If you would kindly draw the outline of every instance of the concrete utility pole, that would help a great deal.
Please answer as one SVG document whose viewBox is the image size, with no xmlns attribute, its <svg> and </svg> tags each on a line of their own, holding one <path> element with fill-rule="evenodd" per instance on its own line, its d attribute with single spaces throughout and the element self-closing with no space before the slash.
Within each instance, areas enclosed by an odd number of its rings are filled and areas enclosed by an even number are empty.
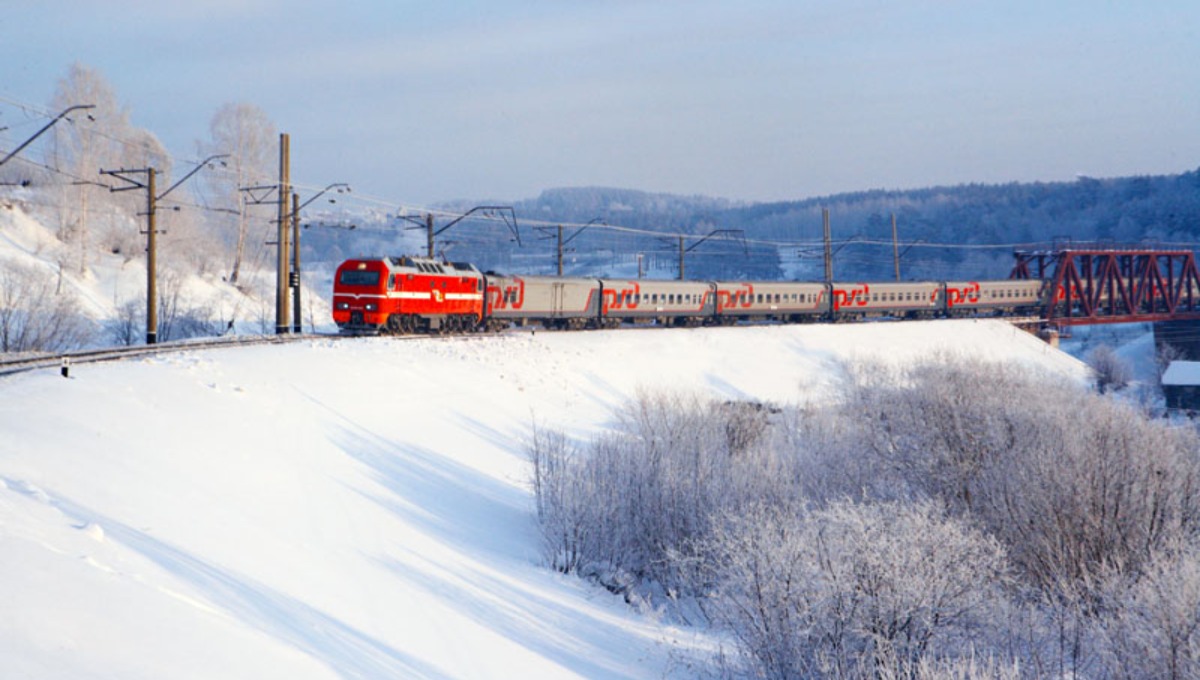
<svg viewBox="0 0 1200 680">
<path fill-rule="evenodd" d="M 300 206 L 299 195 L 293 191 L 291 207 L 292 247 L 292 270 L 289 276 L 289 286 L 293 292 L 293 332 L 297 334 L 302 333 L 302 323 L 301 280 L 300 273 L 301 269 L 300 240 L 300 222 L 299 218 Z"/>
<path fill-rule="evenodd" d="M 508 227 L 518 245 L 521 244 L 519 231 L 514 210 L 511 206 L 476 206 L 467 211 L 437 230 L 434 229 L 434 217 L 432 213 L 427 214 L 424 226 L 427 238 L 427 256 L 433 258 L 435 254 L 434 240 L 436 236 L 441 234 L 477 212 L 481 213 L 486 217 L 500 216 Z M 414 218 L 402 215 L 397 218 L 419 224 Z"/>
<path fill-rule="evenodd" d="M 832 283 L 833 275 L 833 265 L 832 256 L 831 233 L 829 211 L 827 208 L 823 208 L 824 253 L 825 283 Z"/>
<path fill-rule="evenodd" d="M 146 169 L 147 177 L 147 313 L 146 344 L 156 344 L 158 319 L 157 312 L 157 262 L 156 193 L 156 170 L 152 167 Z"/>
<path fill-rule="evenodd" d="M 174 184 L 160 194 L 156 190 L 156 169 L 152 167 L 138 169 L 100 170 L 100 174 L 112 176 L 127 182 L 130 186 L 118 187 L 110 187 L 110 191 L 115 192 L 142 189 L 147 190 L 147 283 L 146 336 L 146 344 L 156 344 L 158 319 L 157 312 L 157 234 L 156 217 L 157 203 L 201 169 L 214 160 L 227 157 L 227 153 L 208 157 Z M 145 183 L 128 176 L 146 174 Z"/>
<path fill-rule="evenodd" d="M 432 213 L 426 214 L 427 246 L 427 257 L 432 259 L 435 255 L 434 236 L 434 217 Z"/>
<path fill-rule="evenodd" d="M 901 281 L 900 262 L 900 256 L 898 246 L 898 236 L 896 218 L 895 213 L 891 213 L 891 220 L 893 244 L 894 257 L 895 277 L 897 282 Z"/>
<path fill-rule="evenodd" d="M 280 157 L 278 195 L 277 269 L 276 334 L 287 334 L 289 329 L 288 288 L 289 277 L 288 252 L 288 196 L 290 192 L 290 160 L 289 137 L 288 133 L 280 133 Z"/>
<path fill-rule="evenodd" d="M 564 270 L 564 254 L 566 251 L 566 246 L 592 225 L 599 224 L 605 224 L 601 218 L 597 217 L 578 227 L 574 233 L 564 239 L 564 229 L 563 225 L 557 225 L 556 230 L 557 247 L 556 248 L 556 267 L 558 276 L 563 276 Z M 536 227 L 539 232 L 547 233 L 550 228 Z"/>
<path fill-rule="evenodd" d="M 562 225 L 557 225 L 557 275 L 562 278 L 563 272 L 563 253 L 564 249 L 563 238 L 563 229 Z"/>
<path fill-rule="evenodd" d="M 684 243 L 685 238 L 682 234 L 678 238 L 679 249 L 678 278 L 681 281 L 685 279 L 685 254 L 686 252 Z"/>
</svg>

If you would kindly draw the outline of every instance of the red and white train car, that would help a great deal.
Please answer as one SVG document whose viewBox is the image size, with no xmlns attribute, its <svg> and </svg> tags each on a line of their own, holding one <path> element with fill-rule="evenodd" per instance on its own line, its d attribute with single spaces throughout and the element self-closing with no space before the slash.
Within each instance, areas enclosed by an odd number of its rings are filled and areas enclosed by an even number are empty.
<svg viewBox="0 0 1200 680">
<path fill-rule="evenodd" d="M 600 314 L 600 287 L 596 279 L 550 277 L 546 276 L 502 276 L 489 273 L 486 280 L 485 314 L 488 328 L 493 330 L 515 324 L 538 323 L 546 328 L 579 329 L 597 325 Z"/>
<path fill-rule="evenodd" d="M 336 270 L 333 301 L 333 319 L 340 329 L 347 332 L 376 332 L 382 330 L 394 333 L 422 331 L 467 331 L 477 327 L 483 315 L 484 277 L 472 264 L 442 262 L 431 259 L 411 257 L 385 257 L 347 260 Z"/>
<path fill-rule="evenodd" d="M 716 284 L 704 281 L 600 279 L 603 325 L 613 328 L 624 321 L 657 320 L 661 325 L 698 326 L 703 324 L 714 315 Z"/>
<path fill-rule="evenodd" d="M 828 288 L 824 283 L 808 282 L 716 282 L 716 322 L 727 325 L 735 323 L 739 320 L 775 320 L 795 322 L 820 319 L 828 313 Z"/>
<path fill-rule="evenodd" d="M 830 288 L 832 317 L 838 321 L 856 318 L 890 316 L 902 318 L 931 318 L 941 312 L 942 285 L 938 282 L 886 283 L 835 283 Z"/>
<path fill-rule="evenodd" d="M 1007 280 L 975 281 L 949 281 L 945 283 L 946 316 L 964 316 L 990 312 L 994 314 L 1036 313 L 1041 305 L 1043 282 L 1039 280 L 1028 280 L 1011 279 Z"/>
</svg>

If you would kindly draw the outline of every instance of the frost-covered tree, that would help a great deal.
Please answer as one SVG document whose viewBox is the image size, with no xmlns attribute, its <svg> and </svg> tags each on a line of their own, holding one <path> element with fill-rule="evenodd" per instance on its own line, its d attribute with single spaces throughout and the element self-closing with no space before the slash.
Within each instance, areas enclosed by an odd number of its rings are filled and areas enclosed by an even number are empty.
<svg viewBox="0 0 1200 680">
<path fill-rule="evenodd" d="M 70 66 L 67 75 L 59 81 L 50 105 L 58 111 L 77 105 L 93 105 L 93 109 L 78 113 L 53 128 L 53 136 L 49 154 L 50 164 L 62 173 L 64 178 L 59 185 L 59 234 L 74 243 L 77 250 L 77 270 L 81 275 L 87 271 L 94 223 L 99 212 L 106 220 L 113 217 L 117 202 L 101 184 L 99 170 L 119 168 L 123 157 L 122 139 L 127 136 L 130 129 L 128 111 L 119 104 L 114 89 L 98 70 L 77 62 Z"/>
<path fill-rule="evenodd" d="M 229 172 L 211 175 L 207 185 L 218 208 L 236 211 L 222 227 L 233 253 L 228 280 L 236 285 L 248 257 L 262 247 L 258 244 L 266 240 L 252 236 L 256 226 L 260 227 L 265 237 L 271 215 L 268 207 L 248 205 L 240 188 L 274 183 L 272 176 L 278 160 L 277 134 L 275 127 L 265 112 L 255 105 L 246 103 L 226 103 L 215 112 L 210 122 L 209 138 L 198 145 L 202 154 L 229 154 L 225 161 Z"/>
<path fill-rule="evenodd" d="M 703 547 L 704 567 L 698 571 L 709 589 L 706 610 L 733 635 L 752 676 L 780 679 L 806 677 L 905 677 L 923 661 L 971 655 L 977 629 L 984 628 L 995 602 L 1000 599 L 1005 566 L 1004 552 L 996 541 L 958 521 L 948 518 L 932 503 L 908 504 L 891 503 L 861 504 L 838 502 L 822 510 L 808 510 L 785 506 L 762 506 L 732 515 L 714 526 Z"/>
</svg>

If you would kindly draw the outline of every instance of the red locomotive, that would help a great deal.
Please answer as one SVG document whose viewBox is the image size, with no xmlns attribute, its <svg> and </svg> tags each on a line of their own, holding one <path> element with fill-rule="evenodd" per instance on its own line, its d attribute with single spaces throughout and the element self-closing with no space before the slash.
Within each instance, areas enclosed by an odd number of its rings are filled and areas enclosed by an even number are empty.
<svg viewBox="0 0 1200 680">
<path fill-rule="evenodd" d="M 349 260 L 340 265 L 335 275 L 333 303 L 333 319 L 344 332 L 383 331 L 394 333 L 429 332 L 459 332 L 473 330 L 478 327 L 483 317 L 484 277 L 472 264 L 441 262 L 431 259 L 406 256 Z"/>
</svg>

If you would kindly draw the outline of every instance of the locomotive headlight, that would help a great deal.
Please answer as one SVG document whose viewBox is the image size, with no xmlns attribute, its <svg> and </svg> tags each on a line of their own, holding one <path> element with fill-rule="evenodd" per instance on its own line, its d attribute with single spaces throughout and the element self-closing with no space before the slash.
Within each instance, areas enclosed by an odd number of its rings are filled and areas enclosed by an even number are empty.
<svg viewBox="0 0 1200 680">
<path fill-rule="evenodd" d="M 368 311 L 376 311 L 377 309 L 377 304 L 373 303 L 367 303 L 364 308 Z"/>
<path fill-rule="evenodd" d="M 335 309 L 340 310 L 348 310 L 350 305 L 346 302 L 337 302 L 335 305 Z"/>
</svg>

